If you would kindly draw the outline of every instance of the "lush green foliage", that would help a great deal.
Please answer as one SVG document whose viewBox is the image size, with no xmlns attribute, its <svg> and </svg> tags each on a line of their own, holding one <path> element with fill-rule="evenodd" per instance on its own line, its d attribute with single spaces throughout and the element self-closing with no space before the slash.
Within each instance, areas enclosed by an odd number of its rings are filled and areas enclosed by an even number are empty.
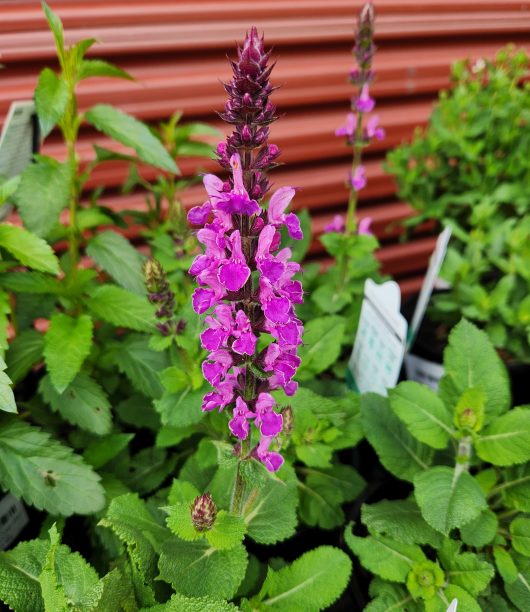
<svg viewBox="0 0 530 612">
<path fill-rule="evenodd" d="M 361 519 L 368 533 L 361 537 L 347 529 L 346 541 L 364 566 L 375 576 L 370 588 L 373 599 L 367 609 L 372 611 L 392 609 L 443 611 L 454 597 L 458 599 L 458 609 L 463 611 L 527 609 L 530 601 L 530 550 L 527 545 L 530 522 L 530 407 L 510 407 L 510 390 L 504 366 L 484 332 L 464 320 L 452 330 L 444 358 L 445 373 L 438 393 L 415 382 L 403 381 L 385 398 L 371 393 L 361 398 L 361 418 L 367 437 L 385 467 L 398 478 L 412 482 L 413 494 L 406 500 L 384 501 L 362 506 Z"/>
<path fill-rule="evenodd" d="M 530 176 L 528 161 L 530 138 L 527 127 L 530 120 L 530 85 L 520 82 L 528 67 L 528 58 L 525 52 L 508 48 L 499 52 L 495 61 L 479 60 L 474 64 L 459 61 L 453 68 L 453 89 L 442 93 L 425 131 L 418 131 L 411 143 L 400 146 L 388 155 L 388 168 L 396 177 L 401 197 L 412 205 L 419 213 L 407 223 L 414 226 L 432 218 L 454 230 L 442 275 L 451 285 L 450 291 L 435 298 L 433 314 L 439 319 L 453 326 L 463 315 L 486 329 L 495 346 L 518 360 L 530 361 L 530 253 L 528 237 L 530 233 L 530 202 L 527 186 Z"/>
</svg>

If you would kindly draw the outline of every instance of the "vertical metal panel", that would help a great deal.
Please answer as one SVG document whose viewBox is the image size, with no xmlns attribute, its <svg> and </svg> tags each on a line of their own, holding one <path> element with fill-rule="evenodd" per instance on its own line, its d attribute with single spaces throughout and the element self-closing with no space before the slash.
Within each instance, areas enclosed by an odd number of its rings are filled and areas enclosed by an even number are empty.
<svg viewBox="0 0 530 612">
<path fill-rule="evenodd" d="M 185 118 L 207 120 L 220 126 L 214 111 L 221 110 L 225 95 L 219 81 L 230 77 L 225 55 L 234 53 L 234 45 L 253 24 L 263 31 L 278 61 L 272 81 L 281 86 L 274 99 L 285 116 L 272 127 L 272 140 L 282 147 L 284 164 L 272 177 L 276 186 L 292 184 L 299 188 L 295 206 L 311 208 L 317 235 L 332 215 L 345 209 L 347 193 L 344 183 L 349 164 L 349 149 L 333 134 L 348 110 L 352 89 L 345 78 L 352 65 L 351 49 L 355 15 L 362 3 L 349 0 L 315 0 L 252 2 L 245 1 L 121 0 L 51 0 L 51 4 L 64 21 L 67 41 L 74 42 L 86 36 L 100 40 L 93 53 L 116 63 L 137 77 L 136 84 L 95 78 L 80 87 L 80 104 L 85 109 L 97 102 L 109 102 L 149 122 L 161 121 L 177 109 L 185 112 Z M 438 90 L 448 85 L 449 65 L 458 58 L 490 56 L 505 43 L 525 44 L 530 30 L 530 11 L 527 2 L 488 0 L 376 0 L 377 80 L 374 87 L 381 123 L 387 128 L 387 138 L 367 151 L 368 187 L 361 195 L 359 214 L 373 216 L 375 229 L 383 244 L 380 255 L 385 270 L 396 275 L 406 292 L 416 288 L 433 244 L 428 225 L 410 244 L 398 244 L 394 222 L 408 215 L 408 205 L 397 201 L 394 184 L 380 166 L 386 150 L 410 136 L 415 127 L 426 122 Z M 53 41 L 46 27 L 38 0 L 4 0 L 0 4 L 0 60 L 6 67 L 0 74 L 0 121 L 5 116 L 11 100 L 31 97 L 40 68 L 53 62 Z M 88 187 L 106 186 L 104 199 L 115 208 L 143 207 L 143 193 L 121 196 L 118 189 L 125 175 L 125 167 L 117 162 L 96 171 Z M 105 138 L 86 127 L 81 132 L 79 154 L 84 163 L 93 158 L 91 142 L 107 143 Z M 65 151 L 56 133 L 51 135 L 44 150 L 62 158 Z M 186 194 L 186 204 L 197 203 L 203 196 L 199 187 Z M 194 160 L 183 160 L 182 171 L 188 175 L 198 167 Z M 317 239 L 311 248 L 311 257 L 324 257 Z M 201 167 L 215 169 L 213 161 Z M 153 176 L 153 169 L 145 169 L 146 176 Z"/>
</svg>

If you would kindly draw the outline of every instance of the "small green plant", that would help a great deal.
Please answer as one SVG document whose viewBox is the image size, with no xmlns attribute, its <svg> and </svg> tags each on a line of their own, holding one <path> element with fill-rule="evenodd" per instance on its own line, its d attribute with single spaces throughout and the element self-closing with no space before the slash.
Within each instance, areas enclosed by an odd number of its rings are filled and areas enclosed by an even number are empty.
<svg viewBox="0 0 530 612">
<path fill-rule="evenodd" d="M 362 506 L 361 519 L 369 535 L 362 537 L 347 530 L 346 541 L 363 566 L 375 576 L 369 589 L 373 600 L 366 609 L 372 612 L 390 609 L 444 611 L 453 598 L 458 598 L 458 610 L 465 612 L 485 610 L 527 610 L 530 602 L 530 407 L 511 407 L 507 372 L 486 334 L 463 319 L 451 332 L 444 357 L 445 372 L 438 394 L 427 387 L 414 382 L 402 382 L 386 397 L 368 393 L 361 398 L 361 420 L 366 436 L 385 468 L 395 476 L 412 484 L 413 494 L 407 500 L 385 501 Z"/>
<path fill-rule="evenodd" d="M 495 61 L 479 60 L 473 64 L 462 61 L 454 64 L 452 89 L 442 93 L 426 130 L 419 130 L 411 143 L 402 145 L 388 155 L 388 169 L 396 177 L 400 196 L 418 212 L 407 224 L 414 227 L 430 218 L 453 229 L 453 233 L 442 275 L 451 285 L 449 291 L 433 299 L 432 317 L 451 327 L 462 315 L 486 329 L 495 346 L 510 360 L 530 362 L 530 246 L 530 200 L 527 187 L 530 177 L 530 168 L 528 164 L 530 108 L 530 84 L 521 81 L 528 71 L 528 55 L 509 47 L 498 53 Z"/>
</svg>

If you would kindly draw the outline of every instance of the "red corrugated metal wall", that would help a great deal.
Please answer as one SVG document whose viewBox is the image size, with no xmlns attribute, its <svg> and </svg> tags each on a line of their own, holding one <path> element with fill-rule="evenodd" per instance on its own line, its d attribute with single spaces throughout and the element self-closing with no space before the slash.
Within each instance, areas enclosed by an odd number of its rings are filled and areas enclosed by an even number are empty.
<svg viewBox="0 0 530 612">
<path fill-rule="evenodd" d="M 63 19 L 68 43 L 91 36 L 100 40 L 93 53 L 118 64 L 137 78 L 137 83 L 92 78 L 79 89 L 83 109 L 97 102 L 110 102 L 150 123 L 165 119 L 176 110 L 183 110 L 187 119 L 200 119 L 219 125 L 215 112 L 222 108 L 225 95 L 219 81 L 230 78 L 226 57 L 252 24 L 262 30 L 278 61 L 272 81 L 281 87 L 273 98 L 285 116 L 272 127 L 272 140 L 282 148 L 284 166 L 276 170 L 272 178 L 276 186 L 290 184 L 299 187 L 295 206 L 311 208 L 316 234 L 333 214 L 345 208 L 347 196 L 344 180 L 349 167 L 349 150 L 333 132 L 344 120 L 352 90 L 345 77 L 352 66 L 351 48 L 355 15 L 363 3 L 359 0 L 238 1 L 128 0 L 51 0 L 50 4 Z M 456 58 L 490 56 L 506 42 L 526 45 L 530 31 L 530 3 L 504 0 L 375 0 L 377 53 L 375 64 L 377 78 L 373 91 L 377 99 L 379 116 L 388 138 L 367 150 L 368 188 L 362 192 L 359 214 L 372 216 L 382 247 L 380 255 L 385 271 L 397 276 L 405 292 L 416 289 L 433 245 L 433 237 L 420 234 L 409 244 L 399 244 L 391 223 L 407 215 L 408 207 L 397 201 L 392 181 L 380 167 L 386 150 L 410 136 L 415 126 L 425 123 L 438 90 L 448 84 L 449 66 Z M 38 0 L 4 0 L 0 2 L 0 60 L 5 66 L 0 75 L 0 119 L 4 117 L 12 100 L 30 98 L 40 69 L 53 62 L 53 46 Z M 117 163 L 97 171 L 90 186 L 106 185 L 104 200 L 116 207 L 143 207 L 143 193 L 121 196 L 118 189 L 126 170 Z M 91 142 L 106 140 L 87 129 L 82 130 L 79 154 L 85 160 L 92 158 Z M 50 136 L 44 150 L 62 157 L 63 149 L 57 135 Z M 200 186 L 186 194 L 186 203 L 199 202 L 203 196 Z M 196 163 L 189 160 L 180 165 L 185 173 L 193 172 Z M 316 239 L 311 250 L 313 258 L 323 254 Z"/>
</svg>

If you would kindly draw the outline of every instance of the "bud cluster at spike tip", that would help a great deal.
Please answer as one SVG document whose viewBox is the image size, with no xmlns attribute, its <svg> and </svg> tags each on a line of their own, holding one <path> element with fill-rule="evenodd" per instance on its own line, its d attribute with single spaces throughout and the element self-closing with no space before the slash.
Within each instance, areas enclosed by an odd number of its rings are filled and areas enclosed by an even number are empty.
<svg viewBox="0 0 530 612">
<path fill-rule="evenodd" d="M 273 161 L 279 154 L 278 148 L 268 144 L 268 124 L 276 119 L 275 108 L 268 98 L 273 89 L 269 82 L 271 69 L 268 65 L 269 56 L 256 29 L 252 28 L 232 65 L 234 77 L 225 87 L 230 96 L 222 117 L 234 126 L 234 132 L 216 148 L 221 166 L 230 170 L 230 179 L 226 182 L 212 174 L 205 175 L 203 181 L 208 197 L 205 203 L 188 211 L 191 225 L 202 226 L 196 234 L 205 251 L 196 257 L 190 269 L 198 284 L 192 298 L 194 310 L 199 314 L 208 313 L 205 319 L 206 328 L 201 335 L 201 344 L 209 353 L 203 365 L 203 374 L 214 389 L 204 396 L 203 411 L 230 410 L 229 432 L 242 441 L 251 439 L 253 427 L 261 437 L 245 458 L 252 456 L 261 461 L 270 472 L 277 471 L 283 463 L 282 455 L 271 449 L 283 428 L 283 417 L 270 391 L 282 388 L 287 395 L 293 395 L 298 387 L 293 378 L 300 363 L 297 350 L 302 341 L 303 325 L 296 315 L 294 306 L 303 302 L 302 284 L 292 278 L 300 269 L 299 264 L 290 261 L 291 249 L 280 247 L 282 225 L 293 239 L 303 238 L 299 221 L 295 214 L 285 212 L 295 194 L 294 187 L 281 187 L 271 197 L 267 207 L 261 202 L 269 187 L 266 171 L 275 165 Z M 260 335 L 269 336 L 272 341 L 262 350 L 257 349 Z"/>
<path fill-rule="evenodd" d="M 385 130 L 379 126 L 379 117 L 375 115 L 369 115 L 364 123 L 364 116 L 373 111 L 375 107 L 375 101 L 370 94 L 370 84 L 375 77 L 372 64 L 376 48 L 373 41 L 374 35 L 374 10 L 371 3 L 366 3 L 361 11 L 357 23 L 353 53 L 357 65 L 355 69 L 350 72 L 350 81 L 357 89 L 357 94 L 352 98 L 351 111 L 347 116 L 345 124 L 335 131 L 336 136 L 346 136 L 347 144 L 355 149 L 366 146 L 372 139 L 381 140 L 385 138 Z M 365 188 L 367 182 L 366 171 L 363 165 L 359 164 L 350 173 L 348 182 L 351 189 L 357 192 Z M 336 218 L 324 228 L 325 232 L 344 231 L 344 223 L 339 223 Z M 366 230 L 360 233 L 371 233 Z"/>
<path fill-rule="evenodd" d="M 148 293 L 148 300 L 157 307 L 155 315 L 158 320 L 157 327 L 162 334 L 167 336 L 173 333 L 179 333 L 183 330 L 184 320 L 176 324 L 174 320 L 175 297 L 169 286 L 165 273 L 160 263 L 156 259 L 152 258 L 145 262 L 143 270 L 145 283 Z"/>
</svg>

